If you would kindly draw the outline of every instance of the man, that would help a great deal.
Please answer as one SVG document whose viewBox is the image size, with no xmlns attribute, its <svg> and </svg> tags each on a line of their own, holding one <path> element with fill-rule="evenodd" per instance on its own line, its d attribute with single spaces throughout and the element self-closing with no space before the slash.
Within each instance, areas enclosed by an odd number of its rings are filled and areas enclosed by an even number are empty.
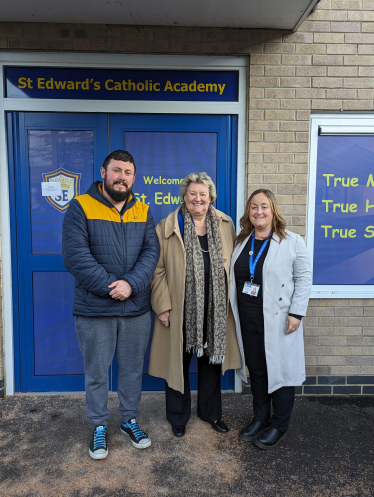
<svg viewBox="0 0 374 497">
<path fill-rule="evenodd" d="M 76 329 L 79 346 L 84 359 L 86 399 L 88 418 L 94 429 L 89 448 L 89 455 L 96 460 L 107 457 L 106 425 L 109 414 L 107 406 L 108 394 L 108 371 L 117 346 L 118 376 L 118 392 L 122 421 L 120 430 L 129 435 L 134 446 L 138 448 L 145 448 L 151 446 L 151 440 L 141 429 L 136 421 L 141 395 L 143 363 L 151 328 L 150 293 L 150 282 L 159 259 L 159 244 L 149 206 L 138 201 L 132 193 L 136 170 L 134 159 L 127 151 L 118 150 L 111 153 L 104 161 L 101 171 L 102 182 L 98 181 L 93 183 L 86 194 L 75 198 L 67 210 L 63 225 L 63 258 L 65 266 L 75 278 L 75 296 L 73 313 L 76 317 Z"/>
</svg>

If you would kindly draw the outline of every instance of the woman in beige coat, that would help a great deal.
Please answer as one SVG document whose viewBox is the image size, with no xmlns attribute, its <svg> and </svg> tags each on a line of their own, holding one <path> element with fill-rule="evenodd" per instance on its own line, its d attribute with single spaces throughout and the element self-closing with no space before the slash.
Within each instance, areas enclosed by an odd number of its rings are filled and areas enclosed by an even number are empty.
<svg viewBox="0 0 374 497">
<path fill-rule="evenodd" d="M 210 177 L 205 173 L 191 173 L 180 184 L 180 198 L 184 200 L 181 206 L 158 224 L 156 230 L 161 248 L 160 258 L 151 285 L 151 303 L 156 316 L 149 366 L 149 374 L 166 379 L 166 407 L 167 419 L 171 424 L 174 435 L 183 436 L 191 411 L 191 399 L 188 372 L 193 352 L 198 354 L 198 416 L 204 421 L 209 422 L 216 431 L 226 433 L 229 429 L 222 419 L 220 374 L 229 369 L 241 369 L 241 359 L 237 341 L 233 316 L 228 298 L 229 269 L 235 235 L 232 219 L 210 205 L 216 200 L 216 189 Z"/>
</svg>

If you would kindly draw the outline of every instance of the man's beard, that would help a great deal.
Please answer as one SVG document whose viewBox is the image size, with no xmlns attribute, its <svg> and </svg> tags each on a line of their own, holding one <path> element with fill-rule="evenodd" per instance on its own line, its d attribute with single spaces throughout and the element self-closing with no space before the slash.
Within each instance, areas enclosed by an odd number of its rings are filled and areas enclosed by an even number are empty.
<svg viewBox="0 0 374 497">
<path fill-rule="evenodd" d="M 116 202 L 120 202 L 127 201 L 129 197 L 132 192 L 132 188 L 129 188 L 126 182 L 116 182 L 113 184 L 117 184 L 121 183 L 126 185 L 127 186 L 127 190 L 123 191 L 118 191 L 114 189 L 111 185 L 109 185 L 105 176 L 103 181 L 105 190 L 108 195 Z"/>
</svg>

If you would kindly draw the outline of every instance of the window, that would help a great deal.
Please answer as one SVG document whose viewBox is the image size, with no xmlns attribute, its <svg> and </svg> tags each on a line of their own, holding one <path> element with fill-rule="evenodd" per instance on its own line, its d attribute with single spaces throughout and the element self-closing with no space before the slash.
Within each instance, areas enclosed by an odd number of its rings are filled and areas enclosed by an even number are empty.
<svg viewBox="0 0 374 497">
<path fill-rule="evenodd" d="M 307 244 L 313 267 L 313 297 L 370 298 L 374 297 L 374 120 L 372 116 L 327 116 L 315 115 L 311 120 L 309 170 L 308 210 L 307 225 Z"/>
</svg>

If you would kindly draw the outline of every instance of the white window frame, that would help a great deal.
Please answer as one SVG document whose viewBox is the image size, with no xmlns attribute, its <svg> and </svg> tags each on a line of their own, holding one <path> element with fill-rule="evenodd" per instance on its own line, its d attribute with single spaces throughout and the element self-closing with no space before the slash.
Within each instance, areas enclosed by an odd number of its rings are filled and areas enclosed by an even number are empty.
<svg viewBox="0 0 374 497">
<path fill-rule="evenodd" d="M 5 368 L 5 387 L 7 395 L 14 395 L 14 359 L 12 281 L 11 266 L 10 217 L 8 178 L 8 167 L 5 112 L 9 111 L 32 112 L 76 112 L 163 114 L 238 115 L 237 184 L 236 210 L 237 230 L 240 230 L 239 220 L 244 211 L 247 193 L 246 188 L 246 146 L 247 104 L 246 97 L 249 56 L 149 55 L 136 55 L 84 53 L 1 52 L 0 57 L 0 201 L 1 223 L 1 269 L 3 293 L 4 352 Z M 88 68 L 133 69 L 239 71 L 239 81 L 238 102 L 221 102 L 131 101 L 47 99 L 24 99 L 4 98 L 4 66 Z M 235 374 L 235 392 L 242 392 L 242 381 Z"/>
<path fill-rule="evenodd" d="M 310 128 L 309 151 L 309 164 L 308 185 L 306 242 L 313 270 L 314 248 L 315 207 L 316 191 L 317 155 L 319 128 L 321 128 L 322 134 L 341 135 L 357 134 L 368 135 L 374 135 L 374 114 L 368 114 L 350 113 L 348 114 L 341 113 L 337 114 L 315 114 L 311 116 Z M 311 295 L 312 298 L 352 298 L 365 299 L 374 298 L 374 285 L 348 285 L 313 285 Z"/>
</svg>

